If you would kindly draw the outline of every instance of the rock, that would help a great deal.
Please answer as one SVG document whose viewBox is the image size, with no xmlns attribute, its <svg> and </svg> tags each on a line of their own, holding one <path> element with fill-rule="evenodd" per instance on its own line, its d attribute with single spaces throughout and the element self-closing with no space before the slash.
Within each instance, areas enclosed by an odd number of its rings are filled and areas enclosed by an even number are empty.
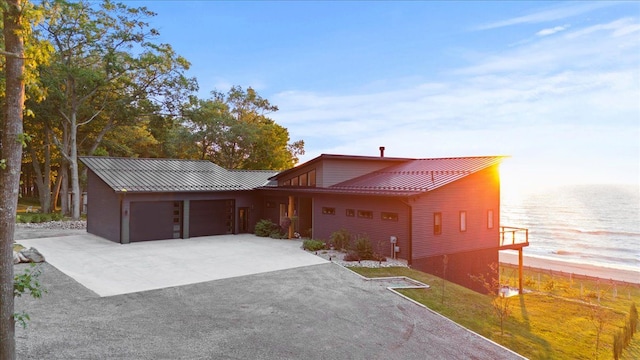
<svg viewBox="0 0 640 360">
<path fill-rule="evenodd" d="M 13 251 L 13 263 L 16 264 L 20 263 L 21 261 L 20 256 L 19 258 L 19 253 L 15 251 Z"/>
<path fill-rule="evenodd" d="M 43 255 L 36 249 L 32 247 L 31 248 L 22 250 L 21 249 L 20 254 L 26 258 L 27 262 L 40 263 L 45 261 L 45 259 Z"/>
</svg>

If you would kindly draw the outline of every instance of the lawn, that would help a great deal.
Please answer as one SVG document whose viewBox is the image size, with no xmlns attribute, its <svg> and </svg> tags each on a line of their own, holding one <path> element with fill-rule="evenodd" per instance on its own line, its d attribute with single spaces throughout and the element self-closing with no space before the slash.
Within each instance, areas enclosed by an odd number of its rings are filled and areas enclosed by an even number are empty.
<svg viewBox="0 0 640 360">
<path fill-rule="evenodd" d="M 615 286 L 611 284 L 593 280 L 580 280 L 529 272 L 525 274 L 527 288 L 532 287 L 533 292 L 509 298 L 510 315 L 504 322 L 504 334 L 501 334 L 500 322 L 491 305 L 493 298 L 470 290 L 450 282 L 444 282 L 438 277 L 408 268 L 349 268 L 362 275 L 369 277 L 396 276 L 407 276 L 432 286 L 430 290 L 418 289 L 399 290 L 402 294 L 415 300 L 461 325 L 526 357 L 533 359 L 613 359 L 613 334 L 625 323 L 632 302 L 640 307 L 640 286 L 619 284 Z M 640 336 L 637 332 L 629 347 L 624 351 L 622 359 L 640 359 Z M 600 334 L 600 343 L 596 357 L 597 316 L 602 317 L 604 326 Z M 501 270 L 503 275 L 502 282 L 509 281 L 512 272 L 506 268 Z M 600 306 L 594 306 L 598 301 L 599 294 Z"/>
</svg>

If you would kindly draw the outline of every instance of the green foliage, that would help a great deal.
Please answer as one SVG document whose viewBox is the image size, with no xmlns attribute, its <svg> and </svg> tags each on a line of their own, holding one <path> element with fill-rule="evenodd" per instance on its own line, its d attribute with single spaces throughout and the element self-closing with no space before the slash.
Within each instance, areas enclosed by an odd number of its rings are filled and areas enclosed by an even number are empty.
<svg viewBox="0 0 640 360">
<path fill-rule="evenodd" d="M 350 248 L 351 239 L 351 235 L 348 230 L 343 228 L 339 230 L 332 233 L 330 239 L 332 246 L 337 250 L 345 250 Z"/>
<path fill-rule="evenodd" d="M 353 250 L 357 253 L 361 260 L 374 260 L 374 254 L 370 239 L 366 234 L 362 234 L 357 236 L 355 241 Z"/>
<path fill-rule="evenodd" d="M 187 121 L 197 143 L 200 148 L 200 159 L 208 158 L 215 163 L 228 169 L 271 169 L 278 170 L 290 168 L 297 163 L 298 155 L 304 154 L 304 141 L 298 141 L 288 145 L 289 134 L 287 129 L 277 124 L 265 115 L 278 110 L 277 106 L 270 104 L 268 100 L 259 96 L 255 90 L 249 87 L 246 91 L 239 86 L 234 86 L 226 93 L 213 91 L 211 99 L 204 100 L 193 97 L 190 102 L 182 111 L 184 117 Z"/>
<path fill-rule="evenodd" d="M 40 283 L 38 279 L 42 272 L 41 268 L 32 263 L 31 266 L 22 273 L 14 276 L 13 293 L 14 297 L 20 297 L 25 294 L 37 299 L 41 298 L 43 293 L 47 292 Z M 14 313 L 14 321 L 24 328 L 26 327 L 26 322 L 31 319 L 28 314 L 24 312 L 19 313 Z"/>
<path fill-rule="evenodd" d="M 272 220 L 265 219 L 261 219 L 256 225 L 254 231 L 255 235 L 261 237 L 269 237 L 274 231 L 279 229 L 279 226 L 271 221 Z"/>
<path fill-rule="evenodd" d="M 617 331 L 614 335 L 613 340 L 613 354 L 615 359 L 619 359 L 622 355 L 623 351 L 631 345 L 631 341 L 635 333 L 637 328 L 638 318 L 638 314 L 637 309 L 635 303 L 631 303 L 630 309 L 627 320 L 622 328 Z"/>
<path fill-rule="evenodd" d="M 316 240 L 310 239 L 308 239 L 303 241 L 303 249 L 310 251 L 316 251 L 325 249 L 326 245 L 323 241 Z"/>
<path fill-rule="evenodd" d="M 411 298 L 461 325 L 510 349 L 528 358 L 535 359 L 594 359 L 593 348 L 596 335 L 588 317 L 589 305 L 577 292 L 568 297 L 561 292 L 554 294 L 543 292 L 536 292 L 513 297 L 511 320 L 505 324 L 505 336 L 501 336 L 499 320 L 488 312 L 493 297 L 478 293 L 451 282 L 447 284 L 447 297 L 450 301 L 441 302 L 441 286 L 433 286 L 427 290 L 399 290 L 402 294 Z M 602 296 L 601 301 L 610 318 L 603 331 L 602 338 L 611 339 L 624 323 L 625 314 L 629 309 L 630 303 L 640 301 L 640 287 L 634 284 L 629 284 L 624 296 L 615 298 Z M 406 276 L 427 284 L 440 284 L 441 278 L 407 268 L 358 268 L 349 268 L 367 277 Z M 638 359 L 640 354 L 640 339 L 636 336 L 620 358 L 625 360 Z M 601 344 L 601 353 L 613 354 L 612 341 L 606 341 Z M 569 283 L 569 277 L 554 276 L 557 284 Z M 595 280 L 584 280 L 585 287 L 598 285 Z M 530 277 L 538 274 L 533 270 L 525 270 L 525 276 Z"/>
</svg>

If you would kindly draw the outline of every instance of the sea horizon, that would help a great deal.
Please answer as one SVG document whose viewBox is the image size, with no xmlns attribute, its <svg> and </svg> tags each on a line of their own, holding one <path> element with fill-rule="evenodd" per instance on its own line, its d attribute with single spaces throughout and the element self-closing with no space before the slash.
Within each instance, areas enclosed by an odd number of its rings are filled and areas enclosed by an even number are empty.
<svg viewBox="0 0 640 360">
<path fill-rule="evenodd" d="M 540 187 L 517 192 L 510 189 L 501 193 L 501 225 L 525 228 L 529 229 L 529 246 L 524 248 L 524 256 L 569 263 L 640 272 L 640 203 L 640 187 L 636 184 L 577 184 Z"/>
</svg>

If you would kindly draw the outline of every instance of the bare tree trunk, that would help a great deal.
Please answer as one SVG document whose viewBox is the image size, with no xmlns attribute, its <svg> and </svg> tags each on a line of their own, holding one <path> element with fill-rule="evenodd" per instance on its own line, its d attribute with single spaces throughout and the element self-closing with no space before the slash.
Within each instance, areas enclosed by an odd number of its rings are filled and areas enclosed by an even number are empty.
<svg viewBox="0 0 640 360">
<path fill-rule="evenodd" d="M 5 160 L 5 168 L 0 171 L 0 360 L 15 360 L 15 332 L 13 284 L 14 280 L 13 257 L 13 246 L 22 155 L 24 88 L 23 76 L 24 72 L 24 46 L 22 37 L 21 0 L 7 0 L 3 15 L 5 52 L 6 57 L 5 72 L 6 85 L 5 96 L 6 103 L 4 121 L 2 128 L 2 143 L 1 158 Z"/>
<path fill-rule="evenodd" d="M 42 213 L 50 213 L 52 208 L 51 193 L 51 181 L 50 177 L 51 171 L 51 152 L 49 128 L 45 125 L 44 134 L 45 138 L 44 149 L 44 166 L 41 165 L 33 146 L 29 147 L 33 167 L 36 177 L 35 183 L 38 189 L 38 195 Z"/>
</svg>

